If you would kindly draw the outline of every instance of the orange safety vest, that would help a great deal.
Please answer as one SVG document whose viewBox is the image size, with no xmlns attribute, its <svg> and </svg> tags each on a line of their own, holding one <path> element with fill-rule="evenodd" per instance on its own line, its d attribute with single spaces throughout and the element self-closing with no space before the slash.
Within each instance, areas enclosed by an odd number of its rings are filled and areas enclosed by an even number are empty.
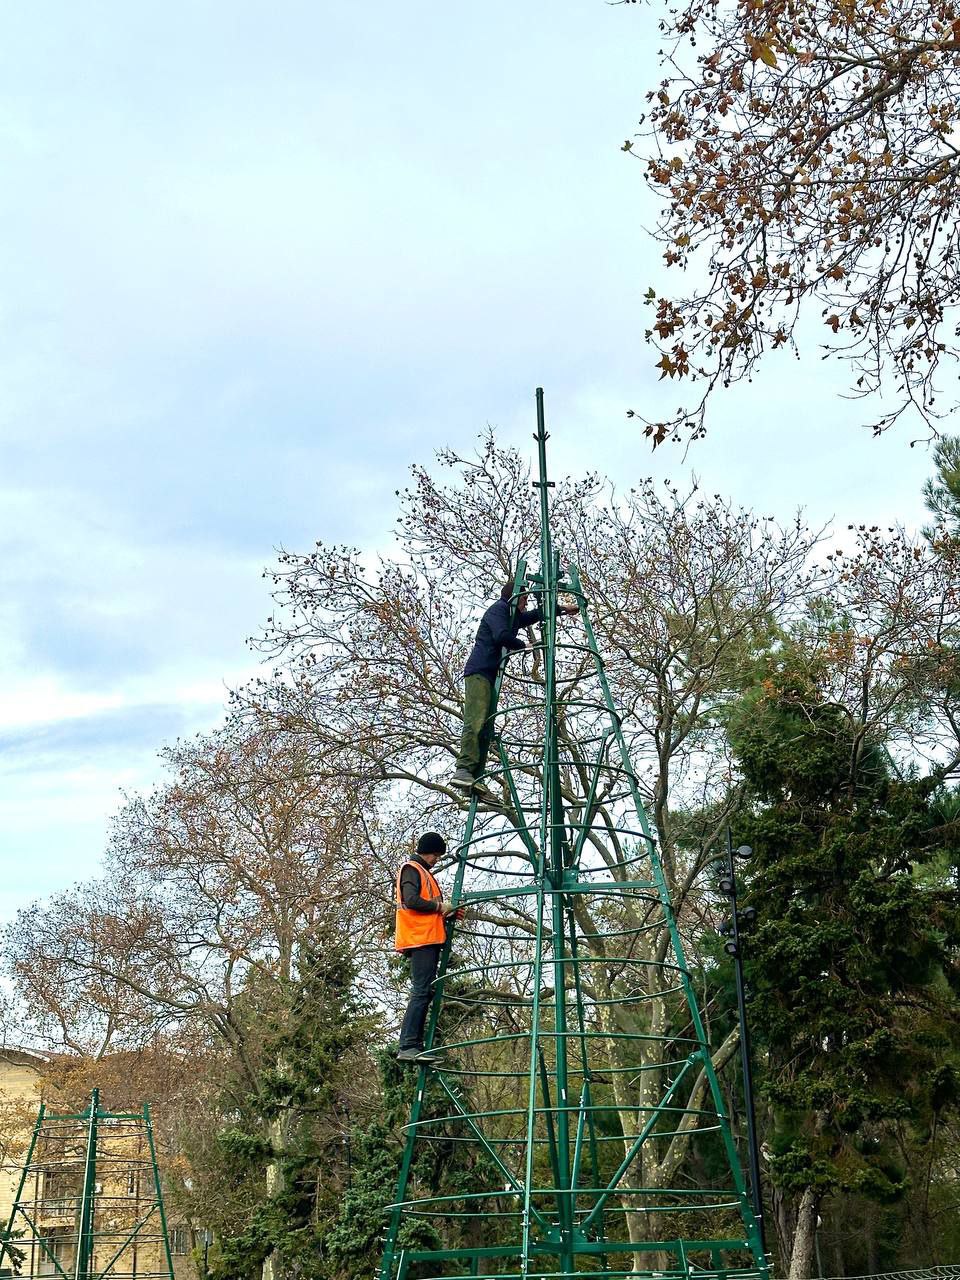
<svg viewBox="0 0 960 1280">
<path fill-rule="evenodd" d="M 442 899 L 442 893 L 439 885 L 431 873 L 418 862 L 407 861 L 399 869 L 396 882 L 396 906 L 395 950 L 400 951 L 432 944 L 443 944 L 446 936 L 444 917 L 438 912 L 418 912 L 403 906 L 400 887 L 400 877 L 406 866 L 412 866 L 418 871 L 420 878 L 420 897 L 431 899 Z"/>
</svg>

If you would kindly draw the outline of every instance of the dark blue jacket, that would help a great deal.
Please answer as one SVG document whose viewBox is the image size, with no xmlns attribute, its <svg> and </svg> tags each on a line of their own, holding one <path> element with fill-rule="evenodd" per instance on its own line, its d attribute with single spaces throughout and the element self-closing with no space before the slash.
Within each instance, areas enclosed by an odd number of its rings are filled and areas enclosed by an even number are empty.
<svg viewBox="0 0 960 1280">
<path fill-rule="evenodd" d="M 508 600 L 499 600 L 486 610 L 480 623 L 475 642 L 464 669 L 464 677 L 479 673 L 494 682 L 499 667 L 502 649 L 521 651 L 527 646 L 517 638 L 518 629 L 542 621 L 541 609 L 518 611 L 511 627 L 510 618 L 512 603 Z"/>
</svg>

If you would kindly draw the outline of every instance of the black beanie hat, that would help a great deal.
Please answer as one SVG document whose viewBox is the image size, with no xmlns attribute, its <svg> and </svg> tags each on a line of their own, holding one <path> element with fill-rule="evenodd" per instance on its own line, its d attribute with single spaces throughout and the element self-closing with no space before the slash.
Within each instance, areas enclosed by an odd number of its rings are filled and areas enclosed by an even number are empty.
<svg viewBox="0 0 960 1280">
<path fill-rule="evenodd" d="M 427 832 L 420 837 L 417 846 L 417 854 L 438 854 L 443 855 L 446 851 L 446 843 L 442 836 L 435 832 Z"/>
</svg>

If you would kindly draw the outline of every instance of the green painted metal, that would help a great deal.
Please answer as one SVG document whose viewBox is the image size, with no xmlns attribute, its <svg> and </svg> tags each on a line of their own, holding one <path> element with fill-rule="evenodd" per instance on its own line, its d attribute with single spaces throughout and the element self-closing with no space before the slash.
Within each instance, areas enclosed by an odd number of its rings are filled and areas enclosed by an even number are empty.
<svg viewBox="0 0 960 1280">
<path fill-rule="evenodd" d="M 398 1249 L 398 1237 L 402 1219 L 403 1203 L 411 1168 L 416 1134 L 425 1098 L 427 1067 L 420 1067 L 408 1128 L 408 1139 L 405 1145 L 398 1181 L 396 1204 L 392 1206 L 385 1244 L 380 1280 L 389 1280 L 394 1273 L 401 1280 L 405 1274 L 404 1252 Z M 458 905 L 462 900 L 463 883 L 478 810 L 478 798 L 475 793 L 469 802 L 463 839 L 457 851 L 457 868 L 450 898 L 451 903 Z M 450 925 L 441 955 L 436 982 L 439 995 L 432 1004 L 426 1028 L 424 1041 L 426 1048 L 433 1048 L 442 998 L 442 990 L 446 977 L 456 925 Z M 514 609 L 519 588 L 524 579 L 527 564 L 522 559 L 517 567 L 514 582 Z M 500 672 L 494 686 L 490 715 L 495 717 L 503 676 Z"/>
<path fill-rule="evenodd" d="M 74 1274 L 75 1280 L 89 1280 L 93 1263 L 94 1229 L 93 1211 L 96 1192 L 97 1146 L 97 1133 L 99 1106 L 99 1090 L 94 1088 L 89 1109 L 82 1196 L 80 1207 Z"/>
<path fill-rule="evenodd" d="M 24 1194 L 26 1183 L 45 1110 L 45 1104 L 41 1103 L 31 1137 L 28 1149 L 26 1161 L 22 1169 L 10 1215 L 0 1243 L 0 1260 L 10 1261 L 12 1270 L 19 1270 L 18 1260 L 12 1251 L 18 1247 L 13 1242 L 17 1235 L 16 1226 L 17 1206 L 25 1199 Z"/>
<path fill-rule="evenodd" d="M 156 1204 L 161 1226 L 161 1237 L 167 1269 L 172 1280 L 174 1270 L 167 1226 L 166 1213 L 162 1195 L 155 1146 L 152 1120 L 148 1103 L 143 1103 L 143 1119 L 149 1148 L 156 1198 Z"/>
<path fill-rule="evenodd" d="M 443 1043 L 445 1058 L 416 1077 L 398 1188 L 389 1216 L 380 1280 L 469 1275 L 479 1280 L 537 1280 L 578 1275 L 767 1280 L 768 1268 L 689 973 L 673 903 L 575 564 L 564 564 L 552 540 L 543 392 L 536 395 L 540 549 L 539 569 L 517 565 L 513 600 L 531 590 L 543 608 L 542 639 L 498 675 L 491 714 L 494 730 L 486 781 L 504 797 L 495 804 L 471 800 L 458 853 L 451 901 L 498 915 L 497 930 L 465 923 L 450 932 L 441 959 L 425 1043 Z M 416 1156 L 433 1141 L 456 1151 L 475 1148 L 475 1185 L 445 1196 L 419 1181 Z M 473 1007 L 474 1028 L 458 1035 L 444 1014 L 445 992 L 454 975 L 458 979 L 455 1008 Z M 406 1222 L 433 1227 L 437 1247 L 401 1248 Z M 557 603 L 566 594 L 577 602 L 580 628 L 557 620 Z M 709 1166 L 709 1182 L 697 1185 L 692 1171 Z"/>
<path fill-rule="evenodd" d="M 54 1113 L 40 1106 L 3 1242 L 4 1251 L 10 1256 L 13 1248 L 24 1256 L 20 1272 L 34 1277 L 43 1262 L 65 1280 L 175 1280 L 149 1107 L 146 1103 L 140 1113 L 112 1113 L 101 1107 L 99 1090 L 93 1090 L 90 1104 L 82 1113 Z"/>
</svg>

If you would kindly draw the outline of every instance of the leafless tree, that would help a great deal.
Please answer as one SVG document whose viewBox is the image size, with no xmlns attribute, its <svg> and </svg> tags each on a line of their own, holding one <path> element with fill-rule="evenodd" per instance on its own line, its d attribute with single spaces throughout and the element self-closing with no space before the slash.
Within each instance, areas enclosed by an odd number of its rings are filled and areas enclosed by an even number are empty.
<svg viewBox="0 0 960 1280">
<path fill-rule="evenodd" d="M 416 467 L 413 485 L 402 493 L 394 552 L 373 563 L 353 550 L 319 544 L 309 553 L 285 552 L 274 575 L 277 607 L 261 645 L 284 670 L 245 693 L 253 715 L 300 727 L 318 758 L 337 759 L 377 811 L 392 802 L 451 832 L 458 826 L 457 795 L 447 785 L 459 731 L 462 667 L 479 614 L 538 536 L 537 502 L 524 461 L 486 436 L 475 459 L 440 454 L 441 478 Z M 648 809 L 656 825 L 659 853 L 683 930 L 696 937 L 710 908 L 700 878 L 739 794 L 718 723 L 724 707 L 739 692 L 745 662 L 768 641 L 777 622 L 800 615 L 823 573 L 809 565 L 816 538 L 798 520 L 785 528 L 702 494 L 644 482 L 624 494 L 612 494 L 598 475 L 557 484 L 552 509 L 554 536 L 564 559 L 577 564 Z M 671 941 L 655 903 L 628 904 L 623 909 L 639 938 L 629 956 L 593 943 L 587 988 L 601 1027 L 666 1035 L 678 1017 L 675 979 L 665 965 Z M 501 1022 L 510 1018 L 510 999 L 529 996 L 532 917 L 515 903 L 475 914 L 471 975 L 486 970 L 494 975 L 482 993 Z M 591 740 L 604 713 L 597 707 L 592 660 L 581 645 L 562 651 L 560 677 L 565 704 L 563 785 L 571 821 L 584 820 L 589 777 L 580 743 Z M 535 743 L 541 731 L 542 664 L 537 647 L 511 666 L 501 702 L 504 742 Z M 647 1107 L 663 1096 L 669 1071 L 651 1041 L 630 1040 L 640 1085 L 614 1072 L 611 1087 L 629 1149 Z M 601 789 L 592 819 L 588 856 L 628 880 L 617 800 Z M 695 1125 L 690 1117 L 658 1156 L 652 1142 L 644 1161 L 645 1185 L 667 1187 L 689 1148 Z M 499 849 L 517 848 L 522 818 L 502 789 L 509 820 L 491 812 L 480 829 Z M 527 745 L 510 761 L 520 785 L 536 790 L 541 762 Z M 620 1000 L 633 974 L 624 961 L 643 963 L 647 995 L 642 1004 Z M 703 1074 L 691 1082 L 686 1104 L 695 1112 L 708 1084 Z M 585 939 L 603 929 L 581 904 L 580 923 Z M 632 1239 L 645 1239 L 648 1221 L 627 1213 Z M 716 1066 L 727 1062 L 737 1042 L 731 1036 L 717 1051 Z M 493 877 L 510 869 L 502 861 L 488 864 Z"/>
</svg>

